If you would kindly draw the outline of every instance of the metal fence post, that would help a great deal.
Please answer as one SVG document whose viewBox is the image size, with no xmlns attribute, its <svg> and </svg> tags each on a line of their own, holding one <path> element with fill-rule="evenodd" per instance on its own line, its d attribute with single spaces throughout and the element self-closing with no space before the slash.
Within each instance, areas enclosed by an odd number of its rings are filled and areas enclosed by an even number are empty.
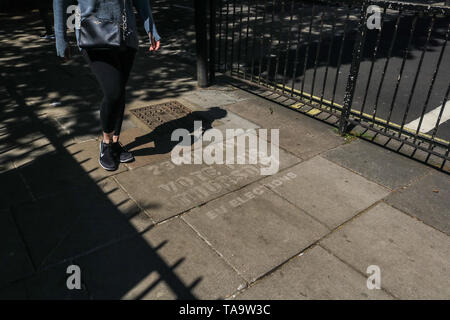
<svg viewBox="0 0 450 320">
<path fill-rule="evenodd" d="M 209 3 L 210 4 L 209 9 L 210 18 L 209 39 L 209 79 L 211 85 L 215 82 L 215 75 L 216 61 L 215 57 L 216 49 L 216 8 L 217 8 L 216 4 L 217 0 L 210 0 Z"/>
<path fill-rule="evenodd" d="M 346 88 L 346 92 L 344 100 L 344 106 L 340 116 L 339 127 L 339 133 L 344 134 L 347 132 L 348 122 L 350 115 L 352 105 L 357 82 L 360 68 L 360 66 L 363 55 L 366 34 L 367 32 L 367 0 L 363 0 L 361 7 L 361 16 L 359 24 L 359 28 L 358 37 L 355 43 L 352 56 L 352 62 L 348 79 Z"/>
<path fill-rule="evenodd" d="M 197 72 L 197 81 L 199 87 L 208 87 L 208 57 L 207 28 L 207 20 L 206 13 L 207 1 L 203 0 L 194 0 L 195 12 L 195 19 L 196 41 Z"/>
</svg>

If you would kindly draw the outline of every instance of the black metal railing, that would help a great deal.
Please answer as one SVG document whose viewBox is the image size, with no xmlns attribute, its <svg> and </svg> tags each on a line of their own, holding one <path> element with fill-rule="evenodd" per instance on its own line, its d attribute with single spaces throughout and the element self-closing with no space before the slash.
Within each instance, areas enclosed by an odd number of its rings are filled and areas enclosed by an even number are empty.
<svg viewBox="0 0 450 320">
<path fill-rule="evenodd" d="M 340 132 L 346 132 L 350 126 L 358 125 L 443 159 L 442 167 L 449 160 L 450 128 L 445 123 L 450 113 L 448 101 L 450 60 L 448 45 L 450 10 L 448 6 L 386 1 L 353 0 L 343 1 L 319 0 L 212 0 L 210 26 L 210 54 L 213 70 L 232 77 L 259 85 L 296 101 L 295 109 L 301 110 L 316 110 L 338 116 Z"/>
</svg>

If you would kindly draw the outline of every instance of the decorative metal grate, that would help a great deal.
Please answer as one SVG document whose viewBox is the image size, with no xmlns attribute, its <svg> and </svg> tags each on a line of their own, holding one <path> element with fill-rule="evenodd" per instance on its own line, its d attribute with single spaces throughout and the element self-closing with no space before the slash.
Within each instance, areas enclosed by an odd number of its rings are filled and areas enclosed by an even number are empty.
<svg viewBox="0 0 450 320">
<path fill-rule="evenodd" d="M 192 126 L 194 120 L 201 120 L 192 113 L 192 110 L 186 107 L 177 101 L 169 101 L 169 102 L 153 105 L 131 110 L 132 114 L 134 115 L 144 123 L 152 130 L 156 130 L 162 133 L 171 132 L 178 128 L 187 128 Z"/>
</svg>

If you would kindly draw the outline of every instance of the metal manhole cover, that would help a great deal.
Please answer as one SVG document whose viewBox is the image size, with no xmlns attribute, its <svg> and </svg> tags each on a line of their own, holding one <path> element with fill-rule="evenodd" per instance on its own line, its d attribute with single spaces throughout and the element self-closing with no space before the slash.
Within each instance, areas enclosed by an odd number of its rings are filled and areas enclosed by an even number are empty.
<svg viewBox="0 0 450 320">
<path fill-rule="evenodd" d="M 170 101 L 170 102 L 148 106 L 141 108 L 130 110 L 134 115 L 148 126 L 152 131 L 156 131 L 159 133 L 170 132 L 178 128 L 190 128 L 198 118 L 192 114 L 192 111 L 177 101 Z"/>
</svg>

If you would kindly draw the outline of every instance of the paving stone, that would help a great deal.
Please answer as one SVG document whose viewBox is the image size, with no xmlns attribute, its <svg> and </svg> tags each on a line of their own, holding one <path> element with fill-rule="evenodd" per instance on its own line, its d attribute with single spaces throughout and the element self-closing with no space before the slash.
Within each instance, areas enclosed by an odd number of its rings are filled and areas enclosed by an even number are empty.
<svg viewBox="0 0 450 320">
<path fill-rule="evenodd" d="M 141 128 L 131 128 L 133 129 L 126 130 L 122 132 L 120 140 L 123 146 L 128 150 L 134 154 L 135 161 L 126 164 L 126 167 L 132 170 L 146 165 L 165 160 L 170 162 L 170 152 L 176 143 L 170 141 L 170 135 L 156 137 Z"/>
<path fill-rule="evenodd" d="M 12 128 L 9 130 L 0 133 L 0 153 L 4 153 L 18 146 L 28 144 L 45 137 L 41 132 L 40 132 L 33 126 L 18 126 Z"/>
<path fill-rule="evenodd" d="M 29 258 L 25 247 L 22 241 L 19 233 L 11 216 L 9 211 L 4 211 L 0 210 L 0 232 L 1 236 L 0 247 L 0 288 L 5 286 L 5 284 L 18 280 L 33 273 L 34 269 L 32 264 Z"/>
<path fill-rule="evenodd" d="M 128 150 L 133 152 L 136 161 L 126 164 L 128 168 L 133 169 L 152 163 L 164 160 L 169 160 L 171 152 L 179 142 L 177 141 L 171 141 L 171 133 L 164 134 L 165 131 L 160 133 L 156 130 L 151 132 L 141 127 L 139 128 L 133 128 L 129 130 L 125 130 L 121 135 L 121 142 Z M 226 129 L 257 129 L 258 127 L 254 124 L 232 113 L 228 112 L 224 119 L 217 116 L 212 116 L 213 112 L 203 112 L 199 117 L 211 117 L 209 121 L 202 121 L 203 128 L 205 128 L 204 134 L 212 128 L 219 130 L 222 134 L 222 142 L 226 137 Z M 190 132 L 194 132 L 193 119 L 192 125 L 186 129 Z M 205 147 L 211 143 L 204 141 L 201 145 Z M 191 145 L 194 149 L 197 146 Z M 200 113 L 195 110 L 194 113 Z M 211 142 L 216 144 L 217 141 Z"/>
<path fill-rule="evenodd" d="M 258 125 L 241 117 L 233 112 L 227 111 L 227 112 L 226 116 L 220 119 L 221 123 L 215 126 L 214 127 L 224 132 L 225 132 L 226 129 L 245 129 L 243 130 L 252 129 L 256 129 L 260 128 Z"/>
<path fill-rule="evenodd" d="M 70 276 L 67 272 L 67 267 L 72 263 L 67 263 L 60 266 L 49 269 L 43 272 L 38 273 L 26 279 L 0 290 L 0 299 L 3 300 L 65 300 L 88 300 L 90 296 L 84 283 L 83 271 L 81 269 L 81 289 L 68 290 L 67 285 L 67 278 Z"/>
<path fill-rule="evenodd" d="M 252 184 L 240 190 L 195 209 L 194 209 L 182 217 L 211 244 L 231 264 L 249 281 L 253 281 L 263 275 L 301 251 L 323 236 L 328 232 L 327 228 L 313 219 L 266 188 L 258 184 Z"/>
<path fill-rule="evenodd" d="M 366 273 L 367 267 L 371 265 L 378 265 L 381 271 L 381 286 L 396 297 L 402 299 L 450 299 L 450 278 L 448 277 L 450 268 L 450 241 L 448 236 L 404 214 L 384 203 L 380 203 L 376 206 L 341 228 L 322 241 L 322 245 L 346 262 L 361 272 Z"/>
<path fill-rule="evenodd" d="M 230 91 L 214 90 L 208 89 L 206 90 L 196 90 L 190 93 L 183 95 L 183 98 L 191 102 L 192 103 L 202 107 L 213 107 L 222 106 L 235 103 L 244 100 L 243 98 L 238 96 L 234 92 Z"/>
<path fill-rule="evenodd" d="M 2 174 L 9 171 L 13 170 L 15 167 L 14 168 L 14 163 L 9 159 L 2 159 L 4 158 L 0 159 L 0 174 Z"/>
<path fill-rule="evenodd" d="M 26 300 L 27 298 L 27 294 L 25 285 L 22 280 L 21 282 L 11 284 L 0 288 L 0 300 L 6 300 L 4 301 L 15 300 Z"/>
<path fill-rule="evenodd" d="M 138 127 L 136 125 L 131 118 L 131 115 L 127 114 L 125 114 L 124 117 L 121 130 L 123 131 Z"/>
<path fill-rule="evenodd" d="M 56 263 L 75 255 L 120 239 L 128 235 L 146 230 L 152 226 L 153 222 L 147 214 L 139 208 L 135 202 L 111 179 L 105 179 L 98 184 L 106 199 L 96 200 L 89 212 L 82 212 L 78 220 L 64 239 L 48 258 L 48 263 Z M 105 200 L 103 204 L 97 203 Z"/>
<path fill-rule="evenodd" d="M 32 108 L 34 113 L 41 115 L 47 115 L 55 118 L 75 116 L 76 115 L 83 112 L 99 112 L 99 108 L 101 103 L 102 95 L 100 88 L 94 79 L 90 79 L 90 77 L 81 77 L 78 74 L 75 78 L 78 83 L 83 83 L 83 86 L 67 84 L 68 89 L 63 92 L 50 92 L 46 97 L 38 97 L 35 99 L 27 99 L 27 105 Z M 87 83 L 82 81 L 87 80 Z"/>
<path fill-rule="evenodd" d="M 386 201 L 395 207 L 416 217 L 424 222 L 445 233 L 450 234 L 450 180 L 449 175 L 436 171 L 415 182 L 410 186 L 390 194 Z"/>
<path fill-rule="evenodd" d="M 162 103 L 170 104 L 172 108 L 166 107 L 165 111 L 162 115 L 158 115 L 153 108 L 146 108 L 149 116 L 148 122 L 152 125 L 152 129 L 132 114 L 130 116 L 138 124 L 138 128 L 133 128 L 129 130 L 125 130 L 121 135 L 121 143 L 135 155 L 136 161 L 126 165 L 131 169 L 134 169 L 157 161 L 166 160 L 170 157 L 170 153 L 179 141 L 171 141 L 171 135 L 174 129 L 187 129 L 190 133 L 194 132 L 194 121 L 201 121 L 204 129 L 207 130 L 213 127 L 213 123 L 219 122 L 220 124 L 224 124 L 217 120 L 223 118 L 228 112 L 219 108 L 211 108 L 207 110 L 196 110 L 188 111 L 192 108 L 182 105 L 179 113 L 174 113 L 168 112 L 173 109 L 174 100 Z M 159 125 L 166 117 L 169 120 Z"/>
<path fill-rule="evenodd" d="M 78 259 L 75 263 L 79 264 L 84 273 L 87 285 L 94 299 L 211 299 L 225 298 L 244 284 L 244 280 L 237 275 L 223 260 L 180 219 L 176 218 L 170 221 L 157 226 L 143 235 L 126 240 L 94 253 Z"/>
<path fill-rule="evenodd" d="M 432 169 L 424 165 L 376 145 L 363 141 L 357 141 L 326 152 L 323 157 L 361 174 L 368 179 L 376 182 L 392 189 L 396 189 L 407 184 L 416 179 L 424 175 Z"/>
<path fill-rule="evenodd" d="M 128 87 L 133 89 L 127 92 L 127 96 L 128 106 L 132 107 L 139 106 L 144 106 L 158 100 L 167 99 L 176 99 L 183 94 L 191 92 L 197 88 L 197 83 L 188 70 L 189 66 L 183 64 L 176 60 L 166 59 L 162 56 L 151 54 L 151 58 L 148 54 L 137 54 L 133 70 L 151 70 L 151 76 L 142 72 L 132 72 L 131 76 L 128 83 Z M 148 51 L 148 47 L 142 50 L 142 52 Z"/>
<path fill-rule="evenodd" d="M 272 184 L 267 184 L 267 186 L 277 193 L 325 224 L 330 228 L 335 228 L 371 205 L 389 194 L 389 190 L 384 188 L 321 157 L 317 157 L 299 164 L 289 170 L 298 177 L 279 186 Z M 263 183 L 270 183 L 272 177 L 263 181 Z"/>
<path fill-rule="evenodd" d="M 79 163 L 69 153 L 53 152 L 46 154 L 19 168 L 20 172 L 24 178 L 32 193 L 36 198 L 40 198 L 73 189 L 80 188 L 87 185 L 93 185 L 95 181 L 81 168 Z"/>
<path fill-rule="evenodd" d="M 80 168 L 84 171 L 95 181 L 97 181 L 108 176 L 114 175 L 127 170 L 127 167 L 123 164 L 119 164 L 118 170 L 114 171 L 109 171 L 105 170 L 100 166 L 99 161 L 99 141 L 93 140 L 95 141 L 87 141 L 82 143 L 74 144 L 68 147 L 67 148 L 68 152 L 72 155 L 75 161 L 79 164 Z"/>
<path fill-rule="evenodd" d="M 446 172 L 450 172 L 450 166 L 448 160 L 441 169 L 444 160 L 440 157 L 438 157 L 427 152 L 406 144 L 402 141 L 396 140 L 384 135 L 378 134 L 376 132 L 365 129 L 360 126 L 356 126 L 350 133 L 356 135 L 360 135 L 365 140 L 392 151 L 395 154 L 399 154 L 412 159 L 416 160 L 420 163 L 425 163 L 440 169 Z M 437 146 L 432 149 L 439 154 L 445 154 L 446 150 L 441 147 Z M 421 146 L 427 148 L 426 143 Z M 439 130 L 442 130 L 442 123 Z"/>
<path fill-rule="evenodd" d="M 204 107 L 196 105 L 189 101 L 182 98 L 177 99 L 185 106 L 191 109 L 193 114 L 198 118 L 201 118 L 203 127 L 206 131 L 210 128 L 215 128 L 221 130 L 224 134 L 226 129 L 256 129 L 260 127 L 258 125 L 241 117 L 235 113 L 225 109 L 224 107 Z"/>
<path fill-rule="evenodd" d="M 24 183 L 17 170 L 14 169 L 9 171 L 0 173 L 0 181 L 1 179 L 0 188 L 0 209 L 6 209 L 18 204 L 31 201 L 33 199 L 31 194 Z"/>
<path fill-rule="evenodd" d="M 153 225 L 151 218 L 142 210 L 137 205 L 118 185 L 112 178 L 107 178 L 98 183 L 101 190 L 101 199 L 97 201 L 89 212 L 83 212 L 78 220 L 64 240 L 54 251 L 48 259 L 48 263 L 55 263 L 74 255 L 82 253 L 92 248 L 103 245 L 109 242 L 117 240 L 127 235 L 145 231 Z M 97 206 L 97 202 L 101 202 L 106 202 Z"/>
<path fill-rule="evenodd" d="M 323 152 L 336 147 L 344 143 L 344 139 L 334 132 L 332 127 L 326 124 L 274 103 L 261 98 L 255 99 L 248 100 L 223 107 L 257 124 L 263 128 L 280 130 L 280 135 L 279 142 L 280 146 L 299 157 L 305 160 Z"/>
<path fill-rule="evenodd" d="M 113 178 L 108 178 L 97 183 L 102 192 L 113 205 L 127 218 L 129 222 L 136 230 L 140 232 L 146 229 L 153 224 L 148 216 L 139 207 L 135 201 L 131 199 L 128 195 L 118 184 Z"/>
<path fill-rule="evenodd" d="M 21 112 L 16 112 L 14 113 L 8 112 L 6 116 L 1 118 L 0 119 L 0 130 L 3 132 L 7 131 L 5 130 L 10 130 L 16 127 L 20 126 L 24 123 L 29 122 L 29 117 L 25 115 Z"/>
<path fill-rule="evenodd" d="M 101 135 L 102 131 L 100 123 L 100 115 L 98 110 L 95 111 L 78 113 L 60 117 L 56 118 L 58 122 L 68 135 L 78 142 L 83 142 L 89 140 L 96 140 Z"/>
<path fill-rule="evenodd" d="M 148 210 L 155 221 L 160 221 L 173 216 L 191 208 L 206 202 L 227 192 L 235 190 L 260 178 L 263 172 L 261 168 L 267 168 L 265 164 L 220 165 L 190 164 L 174 165 L 172 161 L 170 159 L 116 175 L 116 178 L 122 186 L 139 204 L 143 208 L 153 208 Z M 279 158 L 279 170 L 297 164 L 301 160 L 280 149 Z"/>
<path fill-rule="evenodd" d="M 255 284 L 241 294 L 238 294 L 234 299 L 243 300 L 255 299 L 258 300 L 301 300 L 308 299 L 319 300 L 364 299 L 391 299 L 391 296 L 381 290 L 369 290 L 366 285 L 367 278 L 338 259 L 319 246 L 315 246 L 314 248 L 294 258 L 272 274 L 255 283 Z"/>
<path fill-rule="evenodd" d="M 15 218 L 23 236 L 35 266 L 40 267 L 48 264 L 55 263 L 80 254 L 137 232 L 152 224 L 150 218 L 145 219 L 145 214 L 111 181 L 107 181 L 101 190 L 98 186 L 86 186 L 81 189 L 77 189 L 39 200 L 35 203 L 19 206 L 15 211 Z"/>
<path fill-rule="evenodd" d="M 44 137 L 45 138 L 40 138 L 29 143 L 24 145 L 19 145 L 12 149 L 2 154 L 3 161 L 11 161 L 15 167 L 19 167 L 32 162 L 41 157 L 51 153 L 55 151 L 54 147 L 48 139 Z"/>
</svg>

